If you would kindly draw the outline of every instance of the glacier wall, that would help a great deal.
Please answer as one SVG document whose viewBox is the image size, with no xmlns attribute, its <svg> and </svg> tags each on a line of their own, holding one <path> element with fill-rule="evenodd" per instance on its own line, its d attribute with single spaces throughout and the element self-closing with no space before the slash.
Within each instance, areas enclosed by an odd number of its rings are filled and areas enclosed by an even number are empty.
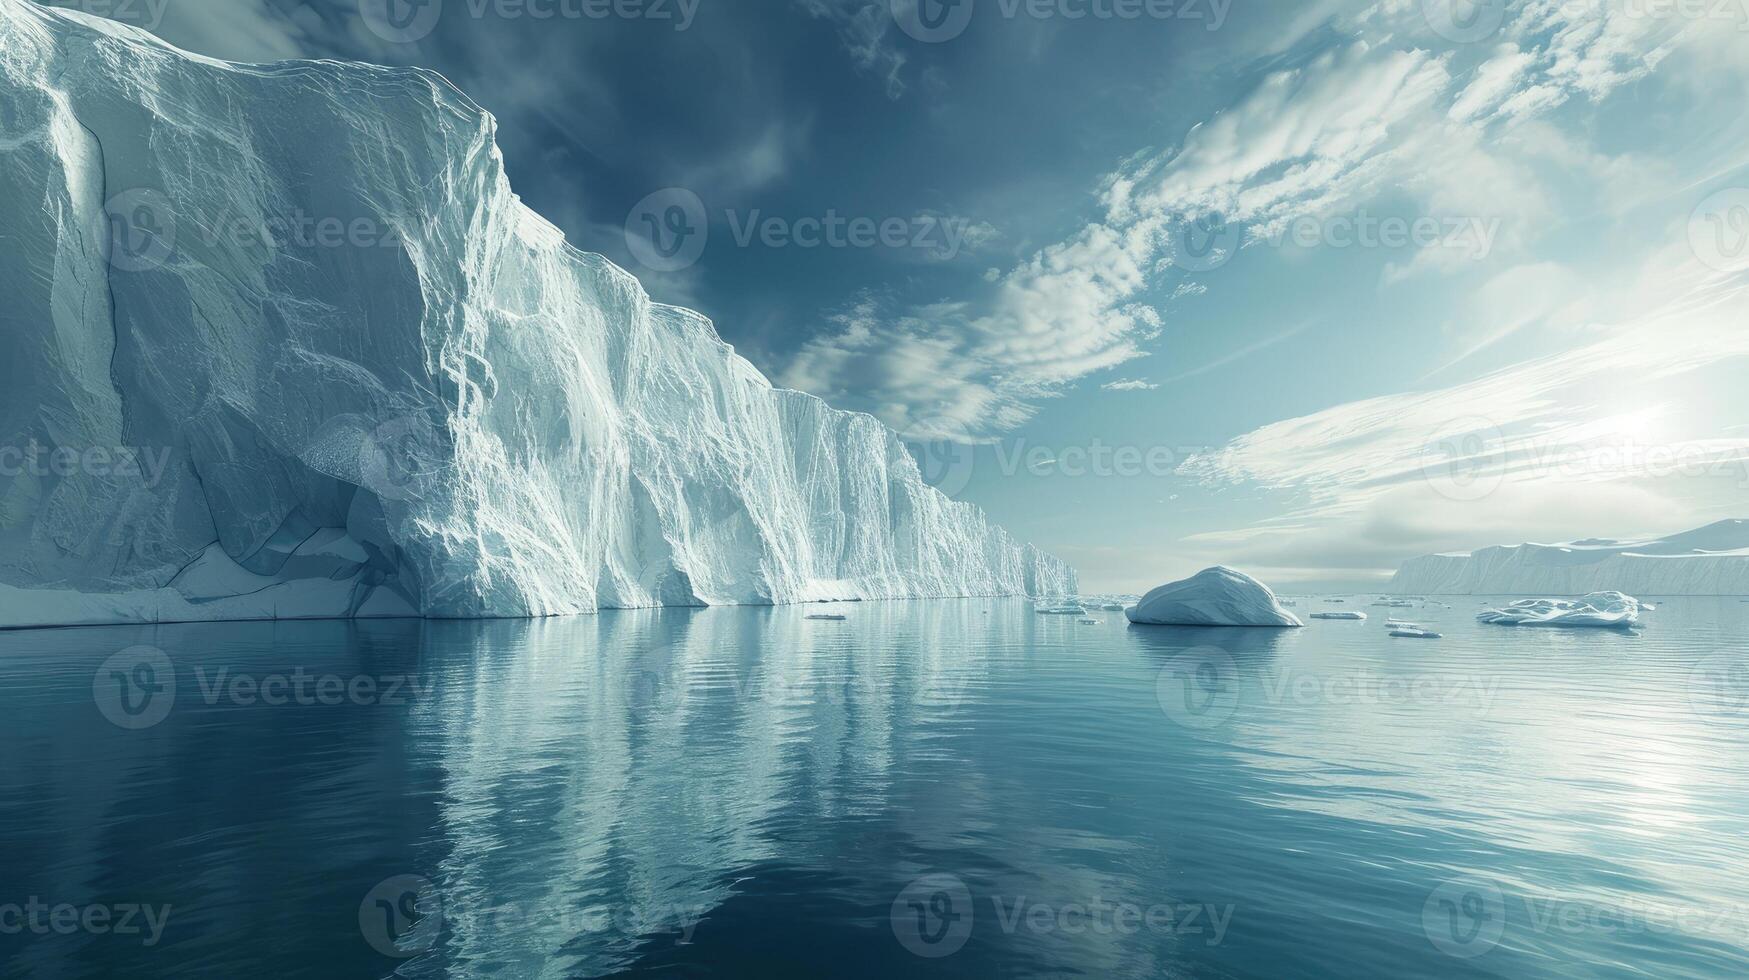
<svg viewBox="0 0 1749 980">
<path fill-rule="evenodd" d="M 1637 596 L 1749 595 L 1749 520 L 1728 520 L 1665 538 L 1633 542 L 1593 539 L 1562 544 L 1527 544 L 1484 548 L 1472 553 L 1427 555 L 1404 562 L 1386 588 L 1396 594 L 1469 594 L 1571 596 L 1613 590 Z"/>
<path fill-rule="evenodd" d="M 187 54 L 137 30 L 74 12 L 0 1 L 0 625 L 346 616 L 543 616 L 613 607 L 1074 592 L 1074 571 L 925 484 L 904 445 L 876 421 L 773 386 L 697 313 L 651 302 L 634 278 L 602 257 L 577 251 L 511 192 L 494 139 L 494 120 L 434 72 L 326 62 L 239 66 Z"/>
</svg>

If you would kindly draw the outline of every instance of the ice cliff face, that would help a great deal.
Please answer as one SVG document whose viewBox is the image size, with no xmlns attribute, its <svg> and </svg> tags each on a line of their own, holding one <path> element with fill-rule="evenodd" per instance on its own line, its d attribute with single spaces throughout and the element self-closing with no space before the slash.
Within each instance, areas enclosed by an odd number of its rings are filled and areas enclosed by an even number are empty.
<svg viewBox="0 0 1749 980">
<path fill-rule="evenodd" d="M 1485 548 L 1470 554 L 1429 555 L 1409 560 L 1400 568 L 1387 587 L 1392 593 L 1576 595 L 1613 589 L 1638 595 L 1749 595 L 1749 521 L 1729 520 L 1665 538 L 1636 542 L 1591 539 L 1559 545 L 1529 544 Z"/>
<path fill-rule="evenodd" d="M 906 448 L 872 417 L 835 411 L 810 395 L 775 389 L 693 312 L 652 303 L 631 276 L 600 257 L 578 252 L 511 193 L 494 143 L 494 120 L 433 72 L 323 62 L 236 66 L 185 54 L 128 27 L 14 0 L 0 4 L 0 625 L 351 615 L 530 616 L 658 604 L 759 603 L 831 598 L 1073 593 L 1074 572 L 924 484 Z"/>
</svg>

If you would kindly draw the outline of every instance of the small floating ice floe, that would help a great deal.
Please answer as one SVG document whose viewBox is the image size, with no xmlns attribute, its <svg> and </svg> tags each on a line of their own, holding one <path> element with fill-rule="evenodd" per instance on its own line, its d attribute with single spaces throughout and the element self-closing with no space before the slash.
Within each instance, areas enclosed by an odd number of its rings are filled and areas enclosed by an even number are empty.
<svg viewBox="0 0 1749 980">
<path fill-rule="evenodd" d="M 1637 625 L 1642 606 L 1636 598 L 1615 591 L 1589 593 L 1577 600 L 1541 599 L 1528 599 L 1516 601 L 1503 608 L 1490 608 L 1476 615 L 1478 622 L 1496 625 L 1626 629 Z"/>
<path fill-rule="evenodd" d="M 808 620 L 831 621 L 845 621 L 847 616 L 839 614 L 822 614 L 808 614 L 805 618 Z"/>
<path fill-rule="evenodd" d="M 1052 615 L 1083 615 L 1087 612 L 1082 606 L 1074 604 L 1038 605 L 1035 610 L 1038 614 Z"/>
<path fill-rule="evenodd" d="M 1393 637 L 1408 638 L 1433 639 L 1443 638 L 1441 633 L 1418 628 L 1401 628 L 1392 630 L 1389 635 Z"/>
<path fill-rule="evenodd" d="M 1368 619 L 1367 614 L 1356 611 L 1328 611 L 1309 614 L 1311 618 L 1315 619 L 1330 620 L 1361 621 Z"/>
<path fill-rule="evenodd" d="M 1187 579 L 1165 584 L 1149 592 L 1124 612 L 1129 621 L 1139 625 L 1234 627 L 1299 627 L 1304 625 L 1296 615 L 1282 607 L 1268 586 L 1244 573 L 1220 565 L 1206 569 Z"/>
<path fill-rule="evenodd" d="M 1415 623 L 1393 619 L 1387 619 L 1385 626 L 1391 629 L 1420 629 L 1419 625 Z"/>
<path fill-rule="evenodd" d="M 1101 623 L 1101 620 L 1090 618 L 1081 618 L 1078 622 L 1083 625 L 1097 625 Z"/>
<path fill-rule="evenodd" d="M 1406 599 L 1382 599 L 1371 604 L 1378 607 L 1408 608 L 1413 607 L 1414 603 Z"/>
</svg>

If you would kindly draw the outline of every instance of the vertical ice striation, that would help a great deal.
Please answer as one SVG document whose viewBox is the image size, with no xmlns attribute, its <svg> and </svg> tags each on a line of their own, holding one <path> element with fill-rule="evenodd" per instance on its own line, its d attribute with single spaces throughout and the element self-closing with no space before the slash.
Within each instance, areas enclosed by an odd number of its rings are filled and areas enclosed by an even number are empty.
<svg viewBox="0 0 1749 980">
<path fill-rule="evenodd" d="M 129 27 L 17 0 L 0 0 L 0 546 L 0 625 L 350 615 L 535 616 L 631 606 L 1073 592 L 1074 572 L 925 484 L 905 447 L 875 420 L 772 385 L 695 313 L 651 302 L 634 278 L 601 257 L 577 251 L 509 189 L 489 116 L 434 72 L 326 62 L 240 66 L 189 55 Z"/>
</svg>

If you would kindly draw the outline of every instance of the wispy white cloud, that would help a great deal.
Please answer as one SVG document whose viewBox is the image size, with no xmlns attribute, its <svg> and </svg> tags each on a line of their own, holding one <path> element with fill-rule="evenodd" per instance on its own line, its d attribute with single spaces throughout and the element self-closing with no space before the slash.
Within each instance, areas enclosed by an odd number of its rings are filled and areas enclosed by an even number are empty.
<svg viewBox="0 0 1749 980">
<path fill-rule="evenodd" d="M 1306 563 L 1308 544 L 1322 550 L 1324 567 L 1399 561 L 1420 551 L 1530 538 L 1545 540 L 1562 528 L 1584 533 L 1677 530 L 1673 523 L 1730 513 L 1749 488 L 1749 438 L 1723 431 L 1715 412 L 1685 396 L 1697 373 L 1749 362 L 1749 336 L 1735 326 L 1749 317 L 1749 277 L 1716 277 L 1691 268 L 1686 278 L 1688 294 L 1651 316 L 1614 325 L 1557 353 L 1507 365 L 1473 381 L 1438 389 L 1361 400 L 1262 427 L 1184 463 L 1181 473 L 1215 485 L 1255 485 L 1272 491 L 1290 508 L 1286 516 L 1234 531 L 1206 532 L 1189 543 L 1232 551 L 1286 567 Z"/>
<path fill-rule="evenodd" d="M 1286 330 L 1238 349 L 1209 362 L 1179 373 L 1168 379 L 1166 383 L 1170 384 L 1215 371 L 1287 340 L 1304 332 L 1315 324 L 1317 320 L 1307 320 Z"/>
<path fill-rule="evenodd" d="M 264 62 L 321 56 L 331 49 L 322 37 L 327 32 L 313 9 L 302 3 L 275 4 L 267 0 L 136 0 L 130 3 L 96 3 L 73 0 L 45 0 L 45 4 L 100 15 L 116 22 L 146 30 L 185 50 L 233 61 Z"/>
<path fill-rule="evenodd" d="M 1534 243 L 1562 224 L 1561 198 L 1580 177 L 1622 210 L 1644 194 L 1656 161 L 1634 161 L 1631 147 L 1606 156 L 1541 118 L 1575 97 L 1595 102 L 1652 71 L 1684 42 L 1718 33 L 1719 25 L 1634 16 L 1612 5 L 1540 0 L 1512 7 L 1485 45 L 1454 43 L 1433 29 L 1426 3 L 1385 0 L 1362 13 L 1322 6 L 1301 27 L 1352 30 L 1358 38 L 1264 75 L 1245 96 L 1195 127 L 1167 152 L 1137 155 L 1104 182 L 1102 218 L 993 279 L 995 289 L 951 303 L 857 320 L 857 330 L 815 337 L 787 380 L 857 397 L 892 423 L 949 412 L 968 430 L 987 432 L 1027 420 L 1037 403 L 1080 378 L 1139 356 L 1162 326 L 1153 289 L 1182 281 L 1174 267 L 1185 221 L 1213 214 L 1243 228 L 1245 246 L 1279 236 L 1291 221 L 1336 215 L 1387 194 L 1408 196 L 1425 215 L 1484 222 L 1494 231 L 1487 249 L 1426 248 L 1384 266 L 1380 285 L 1497 262 L 1482 299 L 1540 283 L 1558 293 L 1580 293 L 1573 278 L 1535 256 Z M 1469 344 L 1472 353 L 1566 310 L 1551 295 L 1490 317 Z M 891 370 L 857 367 L 861 358 L 920 363 L 913 351 L 952 351 L 953 369 L 901 381 Z M 1255 343 L 1177 378 L 1212 370 L 1261 349 Z M 1170 292 L 1171 300 L 1195 294 L 1199 283 Z M 1552 172 L 1569 181 L 1557 188 L 1547 183 Z M 852 377 L 881 384 L 860 391 Z"/>
<path fill-rule="evenodd" d="M 842 44 L 856 66 L 861 70 L 879 78 L 888 97 L 898 99 L 907 89 L 902 73 L 908 59 L 894 42 L 896 23 L 889 9 L 889 0 L 794 0 L 795 6 L 811 16 L 830 22 L 836 26 Z"/>
<path fill-rule="evenodd" d="M 1012 427 L 1032 416 L 1037 400 L 1057 394 L 1067 384 L 1140 356 L 1163 325 L 1159 311 L 1143 297 L 1172 255 L 1174 222 L 1184 215 L 1220 209 L 1245 219 L 1277 219 L 1337 197 L 1335 188 L 1362 183 L 1373 170 L 1376 151 L 1392 142 L 1394 123 L 1422 113 L 1449 79 L 1440 59 L 1423 52 L 1378 51 L 1358 44 L 1321 56 L 1305 67 L 1272 74 L 1241 104 L 1192 131 L 1175 152 L 1134 161 L 1107 181 L 1105 218 L 1038 252 L 996 279 L 992 290 L 976 299 L 885 316 L 866 305 L 831 332 L 811 339 L 779 380 L 829 397 L 841 396 L 875 412 L 903 431 L 915 420 L 949 417 L 969 432 L 986 433 Z M 951 351 L 949 368 L 901 378 L 894 368 Z"/>
<path fill-rule="evenodd" d="M 1101 389 L 1112 391 L 1153 390 L 1159 388 L 1159 384 L 1138 379 L 1120 379 L 1102 384 Z"/>
<path fill-rule="evenodd" d="M 1142 344 L 1162 327 L 1158 311 L 1133 299 L 1147 283 L 1146 266 L 1157 250 L 1152 227 L 1113 228 L 1090 224 L 1076 238 L 1045 248 L 995 281 L 979 301 L 916 307 L 893 316 L 867 298 L 836 320 L 836 330 L 810 338 L 779 377 L 780 383 L 871 410 L 902 432 L 915 435 L 945 419 L 961 432 L 979 436 L 1015 427 L 1033 415 L 1037 400 L 1055 395 L 1063 385 L 1145 354 Z"/>
</svg>

